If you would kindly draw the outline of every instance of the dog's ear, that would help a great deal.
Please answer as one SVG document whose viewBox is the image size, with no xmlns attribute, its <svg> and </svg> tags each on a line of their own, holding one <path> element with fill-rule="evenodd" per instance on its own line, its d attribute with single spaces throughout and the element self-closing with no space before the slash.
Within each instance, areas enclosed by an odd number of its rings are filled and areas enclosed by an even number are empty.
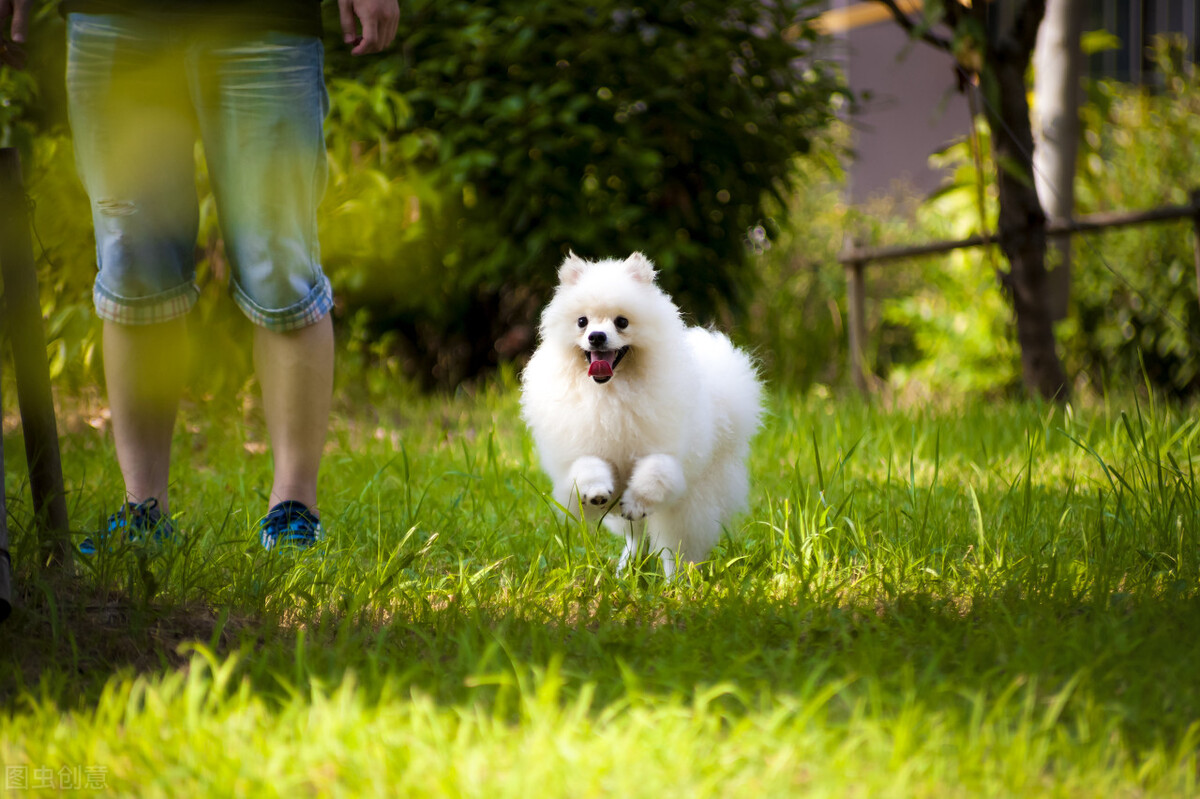
<svg viewBox="0 0 1200 799">
<path fill-rule="evenodd" d="M 651 261 L 645 255 L 640 252 L 634 252 L 625 262 L 627 267 L 634 278 L 645 283 L 653 283 L 656 275 L 656 272 Z"/>
<path fill-rule="evenodd" d="M 573 251 L 569 251 L 567 256 L 560 268 L 558 274 L 558 278 L 561 285 L 574 285 L 580 278 L 588 266 L 588 262 L 575 255 Z"/>
</svg>

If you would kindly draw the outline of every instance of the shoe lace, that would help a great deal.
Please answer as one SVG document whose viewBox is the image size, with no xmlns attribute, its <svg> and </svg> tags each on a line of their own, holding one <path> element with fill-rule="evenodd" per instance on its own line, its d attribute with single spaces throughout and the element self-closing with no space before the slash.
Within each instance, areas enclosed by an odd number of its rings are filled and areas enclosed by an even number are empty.
<svg viewBox="0 0 1200 799">
<path fill-rule="evenodd" d="M 111 533 L 127 527 L 140 529 L 151 526 L 159 520 L 162 515 L 158 508 L 158 500 L 153 497 L 143 502 L 139 503 L 128 502 L 109 518 L 109 526 Z"/>
<path fill-rule="evenodd" d="M 129 502 L 110 518 L 109 531 L 113 533 L 124 530 L 133 535 L 152 531 L 156 541 L 173 535 L 173 526 L 160 509 L 157 498 L 152 497 L 140 503 Z"/>
</svg>

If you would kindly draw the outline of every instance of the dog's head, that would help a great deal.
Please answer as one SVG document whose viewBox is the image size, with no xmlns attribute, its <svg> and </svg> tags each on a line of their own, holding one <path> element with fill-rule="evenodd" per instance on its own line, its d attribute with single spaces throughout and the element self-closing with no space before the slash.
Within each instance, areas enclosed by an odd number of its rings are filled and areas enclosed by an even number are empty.
<svg viewBox="0 0 1200 799">
<path fill-rule="evenodd" d="M 655 271 L 650 261 L 639 252 L 624 260 L 587 261 L 571 253 L 560 267 L 558 287 L 542 318 L 541 336 L 546 344 L 557 347 L 577 358 L 580 370 L 598 384 L 607 383 L 625 366 L 637 359 L 638 353 L 662 346 L 669 331 L 679 324 L 678 310 L 655 284 Z"/>
</svg>

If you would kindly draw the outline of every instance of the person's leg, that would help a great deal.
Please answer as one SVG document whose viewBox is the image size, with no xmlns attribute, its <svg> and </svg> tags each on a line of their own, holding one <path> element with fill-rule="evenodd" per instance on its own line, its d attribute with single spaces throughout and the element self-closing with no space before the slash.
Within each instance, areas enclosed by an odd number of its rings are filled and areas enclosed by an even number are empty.
<svg viewBox="0 0 1200 799">
<path fill-rule="evenodd" d="M 103 333 L 104 370 L 117 457 L 124 481 L 127 502 L 137 505 L 157 498 L 159 510 L 165 514 L 169 509 L 169 474 L 171 443 L 177 410 L 187 379 L 187 334 L 184 318 L 178 318 L 164 323 L 147 325 L 126 325 L 105 321 Z"/>
<path fill-rule="evenodd" d="M 103 343 L 105 374 L 118 461 L 128 502 L 138 504 L 155 500 L 163 513 L 168 505 L 170 446 L 177 406 L 187 377 L 185 316 L 199 296 L 194 281 L 194 251 L 198 220 L 193 149 L 196 136 L 182 61 L 164 29 L 133 17 L 71 13 L 68 18 L 67 91 L 78 171 L 91 201 L 98 267 L 94 290 L 95 307 L 104 324 Z"/>
<path fill-rule="evenodd" d="M 326 163 L 322 123 L 327 109 L 320 40 L 313 37 L 215 32 L 189 55 L 191 88 L 230 264 L 234 299 L 255 326 L 254 354 L 274 460 L 270 507 L 281 511 L 285 529 L 298 511 L 316 516 L 318 471 L 330 413 L 334 358 L 331 287 L 320 266 L 316 211 L 325 187 Z M 269 513 L 264 523 L 264 546 L 281 540 Z"/>
<path fill-rule="evenodd" d="M 327 314 L 314 324 L 291 332 L 278 332 L 256 326 L 254 342 L 255 368 L 262 390 L 264 410 L 274 461 L 274 477 L 270 497 L 271 507 L 290 499 L 300 502 L 317 514 L 317 477 L 330 414 L 334 365 L 334 338 L 331 317 Z"/>
</svg>

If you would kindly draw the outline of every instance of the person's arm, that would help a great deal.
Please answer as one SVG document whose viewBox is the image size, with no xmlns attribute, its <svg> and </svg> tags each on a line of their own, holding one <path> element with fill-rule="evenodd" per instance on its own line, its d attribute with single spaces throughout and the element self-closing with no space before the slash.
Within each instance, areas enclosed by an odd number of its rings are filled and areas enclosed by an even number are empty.
<svg viewBox="0 0 1200 799">
<path fill-rule="evenodd" d="M 360 55 L 379 52 L 390 45 L 397 31 L 399 18 L 398 0 L 338 0 L 340 18 L 345 44 L 354 45 L 351 54 Z M 6 3 L 11 0 L 0 0 L 0 9 Z"/>
<path fill-rule="evenodd" d="M 23 68 L 25 61 L 25 54 L 21 45 L 25 40 L 28 29 L 30 12 L 33 0 L 0 0 L 0 61 L 12 67 L 19 69 Z M 3 26 L 11 18 L 11 42 L 3 35 Z"/>
</svg>

